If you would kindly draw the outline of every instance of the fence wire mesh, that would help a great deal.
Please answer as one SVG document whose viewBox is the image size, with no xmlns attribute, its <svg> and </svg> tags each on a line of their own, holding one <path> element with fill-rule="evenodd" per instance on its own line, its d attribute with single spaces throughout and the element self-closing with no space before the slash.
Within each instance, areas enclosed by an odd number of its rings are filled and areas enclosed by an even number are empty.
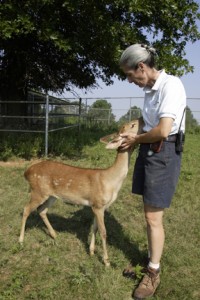
<svg viewBox="0 0 200 300">
<path fill-rule="evenodd" d="M 0 131 L 7 132 L 27 132 L 36 133 L 40 132 L 45 134 L 45 154 L 48 155 L 48 136 L 50 132 L 76 127 L 80 128 L 81 123 L 87 126 L 107 126 L 117 122 L 119 125 L 141 116 L 142 115 L 143 97 L 129 97 L 107 98 L 107 97 L 99 99 L 95 98 L 59 98 L 40 93 L 33 92 L 29 92 L 28 97 L 25 101 L 0 101 Z M 187 98 L 187 104 L 186 125 L 189 127 L 194 125 L 199 127 L 200 121 L 200 98 Z M 110 103 L 108 108 L 95 108 L 94 103 L 98 100 L 106 100 L 106 103 Z M 14 111 L 9 109 L 12 106 L 16 107 Z"/>
</svg>

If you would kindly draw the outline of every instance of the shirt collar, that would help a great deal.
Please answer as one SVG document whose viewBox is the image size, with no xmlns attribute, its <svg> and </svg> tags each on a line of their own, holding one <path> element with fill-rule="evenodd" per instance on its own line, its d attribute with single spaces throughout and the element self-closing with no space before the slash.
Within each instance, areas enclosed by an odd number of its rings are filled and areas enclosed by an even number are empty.
<svg viewBox="0 0 200 300">
<path fill-rule="evenodd" d="M 158 90 L 159 87 L 163 79 L 166 74 L 165 70 L 164 69 L 160 71 L 160 74 L 155 83 L 153 86 L 154 87 L 149 88 L 151 87 L 144 87 L 144 89 L 143 89 L 145 93 L 149 93 L 149 92 Z"/>
</svg>

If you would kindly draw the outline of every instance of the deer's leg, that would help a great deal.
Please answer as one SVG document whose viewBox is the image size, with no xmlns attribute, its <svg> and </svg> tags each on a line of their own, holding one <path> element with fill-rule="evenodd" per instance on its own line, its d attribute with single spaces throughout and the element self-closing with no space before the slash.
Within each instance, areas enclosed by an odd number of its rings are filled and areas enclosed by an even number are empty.
<svg viewBox="0 0 200 300">
<path fill-rule="evenodd" d="M 46 215 L 49 207 L 52 206 L 56 199 L 57 198 L 51 197 L 49 197 L 49 199 L 39 207 L 38 206 L 38 211 L 40 215 L 40 216 L 47 227 L 50 235 L 52 238 L 56 238 L 56 234 Z"/>
<path fill-rule="evenodd" d="M 109 260 L 108 257 L 107 249 L 106 244 L 106 230 L 104 222 L 104 209 L 100 209 L 92 207 L 94 213 L 95 214 L 98 228 L 99 231 L 101 236 L 103 248 L 103 259 L 104 263 L 106 266 L 110 266 Z"/>
<path fill-rule="evenodd" d="M 36 210 L 37 208 L 40 204 L 38 204 L 38 201 L 34 201 L 34 198 L 31 194 L 31 199 L 29 203 L 24 207 L 24 211 L 23 213 L 21 229 L 20 233 L 19 242 L 22 243 L 23 243 L 24 239 L 25 227 L 27 219 L 32 211 Z"/>
<path fill-rule="evenodd" d="M 98 229 L 96 217 L 95 215 L 93 223 L 93 228 L 91 240 L 90 245 L 90 254 L 91 256 L 94 255 L 95 247 L 95 242 L 96 234 Z"/>
</svg>

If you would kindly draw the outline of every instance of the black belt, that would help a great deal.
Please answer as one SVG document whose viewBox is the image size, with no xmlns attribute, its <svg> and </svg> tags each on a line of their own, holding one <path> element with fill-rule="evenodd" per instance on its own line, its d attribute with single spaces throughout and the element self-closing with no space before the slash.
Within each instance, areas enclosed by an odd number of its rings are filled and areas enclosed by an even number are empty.
<svg viewBox="0 0 200 300">
<path fill-rule="evenodd" d="M 168 137 L 163 140 L 166 142 L 176 142 L 177 138 L 177 134 L 172 134 L 174 135 L 169 135 Z"/>
</svg>

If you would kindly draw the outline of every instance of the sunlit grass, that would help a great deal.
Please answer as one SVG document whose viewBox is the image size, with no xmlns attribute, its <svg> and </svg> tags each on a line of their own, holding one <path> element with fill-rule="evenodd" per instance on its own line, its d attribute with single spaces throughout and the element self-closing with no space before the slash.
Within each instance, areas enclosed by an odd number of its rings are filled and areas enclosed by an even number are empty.
<svg viewBox="0 0 200 300">
<path fill-rule="evenodd" d="M 145 230 L 145 224 L 140 197 L 131 195 L 131 183 L 133 166 L 137 152 L 132 155 L 130 170 L 117 199 L 106 214 L 105 218 L 108 236 L 108 248 L 111 264 L 111 268 L 105 268 L 102 262 L 102 247 L 100 238 L 98 236 L 96 253 L 94 257 L 89 256 L 88 246 L 93 215 L 90 208 L 67 205 L 58 200 L 49 211 L 49 218 L 58 234 L 55 242 L 48 236 L 44 225 L 37 213 L 33 213 L 28 219 L 24 245 L 20 246 L 18 242 L 23 207 L 28 200 L 28 186 L 23 177 L 23 173 L 29 162 L 25 162 L 17 167 L 0 167 L 0 247 L 1 251 L 0 262 L 0 299 L 10 299 L 14 300 L 28 299 L 105 300 L 130 300 L 132 291 L 137 282 L 123 277 L 122 270 L 131 260 L 140 265 L 147 253 L 147 246 Z M 166 240 L 162 263 L 162 281 L 154 299 L 165 300 L 200 300 L 199 274 L 200 224 L 200 174 L 199 170 L 200 152 L 200 141 L 198 135 L 187 135 L 185 150 L 183 157 L 182 170 L 178 186 L 170 209 L 166 210 L 165 217 Z M 100 143 L 94 141 L 89 145 L 84 145 L 79 157 L 65 159 L 65 162 L 82 167 L 106 167 L 113 163 L 116 153 L 105 149 Z"/>
</svg>

